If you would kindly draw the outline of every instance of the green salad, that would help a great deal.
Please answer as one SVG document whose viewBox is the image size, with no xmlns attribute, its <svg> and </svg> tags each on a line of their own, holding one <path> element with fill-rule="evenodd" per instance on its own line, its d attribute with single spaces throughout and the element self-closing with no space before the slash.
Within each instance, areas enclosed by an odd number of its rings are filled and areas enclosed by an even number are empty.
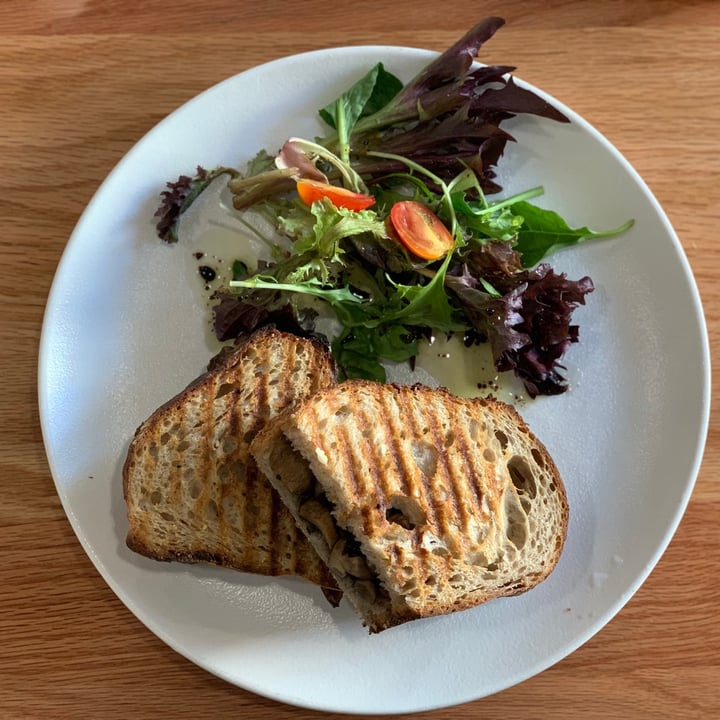
<svg viewBox="0 0 720 720">
<path fill-rule="evenodd" d="M 467 344 L 488 342 L 497 371 L 516 373 L 530 396 L 559 394 L 568 389 L 561 358 L 580 335 L 571 315 L 594 288 L 589 276 L 574 280 L 554 271 L 546 258 L 561 248 L 626 231 L 633 221 L 608 231 L 570 227 L 557 213 L 531 203 L 544 189 L 537 186 L 504 198 L 495 172 L 507 143 L 516 141 L 502 126 L 510 118 L 529 113 L 565 124 L 569 119 L 541 97 L 513 81 L 514 67 L 474 63 L 481 46 L 504 24 L 501 18 L 486 18 L 405 85 L 379 62 L 338 98 L 318 111 L 327 133 L 319 138 L 290 137 L 277 154 L 261 150 L 243 170 L 229 167 L 203 168 L 167 184 L 157 213 L 159 237 L 168 242 L 177 242 L 181 217 L 201 192 L 220 176 L 226 178 L 235 214 L 255 213 L 272 223 L 271 260 L 251 269 L 236 261 L 229 286 L 216 293 L 213 314 L 215 334 L 222 341 L 238 338 L 270 323 L 297 333 L 314 333 L 319 306 L 337 320 L 338 332 L 330 340 L 341 377 L 385 381 L 387 362 L 413 362 L 421 342 L 439 333 L 460 334 Z"/>
</svg>

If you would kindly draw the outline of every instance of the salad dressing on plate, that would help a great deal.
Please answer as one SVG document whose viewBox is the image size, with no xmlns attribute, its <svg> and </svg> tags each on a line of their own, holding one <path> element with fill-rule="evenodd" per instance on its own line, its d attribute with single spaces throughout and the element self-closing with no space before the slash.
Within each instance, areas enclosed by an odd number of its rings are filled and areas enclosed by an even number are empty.
<svg viewBox="0 0 720 720">
<path fill-rule="evenodd" d="M 466 346 L 462 336 L 456 335 L 448 337 L 444 334 L 439 334 L 430 341 L 420 343 L 414 371 L 408 370 L 404 372 L 395 367 L 395 372 L 390 372 L 391 379 L 401 382 L 423 382 L 443 386 L 455 394 L 464 397 L 484 397 L 491 396 L 515 405 L 525 397 L 522 385 L 512 373 L 500 373 L 495 369 L 489 344 L 483 343 Z"/>
</svg>

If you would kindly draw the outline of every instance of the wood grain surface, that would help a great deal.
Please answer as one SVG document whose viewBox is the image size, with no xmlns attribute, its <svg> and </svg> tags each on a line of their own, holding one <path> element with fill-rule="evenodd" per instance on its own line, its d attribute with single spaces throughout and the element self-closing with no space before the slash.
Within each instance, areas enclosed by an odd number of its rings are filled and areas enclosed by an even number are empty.
<svg viewBox="0 0 720 720">
<path fill-rule="evenodd" d="M 486 61 L 513 62 L 520 76 L 566 102 L 609 138 L 644 177 L 676 228 L 694 272 L 704 304 L 713 354 L 719 342 L 720 216 L 720 3 L 710 0 L 507 1 L 502 3 L 417 0 L 412 3 L 299 1 L 229 2 L 222 0 L 3 0 L 0 4 L 0 375 L 4 387 L 0 411 L 0 540 L 0 718 L 311 718 L 323 715 L 282 705 L 225 683 L 188 662 L 155 637 L 115 598 L 77 542 L 56 494 L 43 449 L 37 406 L 36 364 L 44 307 L 54 271 L 74 224 L 103 178 L 145 132 L 187 99 L 220 80 L 264 61 L 305 50 L 353 44 L 410 45 L 442 50 L 484 15 L 501 14 L 509 23 L 487 47 Z M 655 571 L 616 618 L 581 648 L 546 672 L 495 696 L 425 715 L 429 718 L 602 718 L 709 719 L 720 717 L 720 483 L 720 428 L 713 414 L 705 457 L 686 515 Z"/>
</svg>

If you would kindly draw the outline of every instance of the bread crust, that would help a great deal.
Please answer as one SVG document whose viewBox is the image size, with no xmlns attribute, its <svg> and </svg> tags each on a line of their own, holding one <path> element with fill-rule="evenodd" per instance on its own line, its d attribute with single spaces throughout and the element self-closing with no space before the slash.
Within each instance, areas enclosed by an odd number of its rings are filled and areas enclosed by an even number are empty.
<svg viewBox="0 0 720 720">
<path fill-rule="evenodd" d="M 297 575 L 319 585 L 334 588 L 335 582 L 249 454 L 250 441 L 269 420 L 301 399 L 335 381 L 335 366 L 327 347 L 318 339 L 302 338 L 267 327 L 212 360 L 208 369 L 174 397 L 158 408 L 136 431 L 129 447 L 122 473 L 128 523 L 126 545 L 135 552 L 157 560 L 213 564 L 265 575 Z"/>
<path fill-rule="evenodd" d="M 301 525 L 297 501 L 284 485 L 282 468 L 273 468 L 268 455 L 280 432 L 305 461 L 327 497 L 337 526 L 353 534 L 387 598 L 367 604 L 353 590 L 353 579 L 335 571 L 335 578 L 372 631 L 376 632 L 413 619 L 466 609 L 495 598 L 518 594 L 536 586 L 550 574 L 558 562 L 567 533 L 568 509 L 566 492 L 558 468 L 544 445 L 537 439 L 514 407 L 496 400 L 458 398 L 445 389 L 375 383 L 354 380 L 320 391 L 280 418 L 257 437 L 250 449 Z M 328 547 L 310 533 L 309 538 L 322 558 L 329 561 Z"/>
</svg>

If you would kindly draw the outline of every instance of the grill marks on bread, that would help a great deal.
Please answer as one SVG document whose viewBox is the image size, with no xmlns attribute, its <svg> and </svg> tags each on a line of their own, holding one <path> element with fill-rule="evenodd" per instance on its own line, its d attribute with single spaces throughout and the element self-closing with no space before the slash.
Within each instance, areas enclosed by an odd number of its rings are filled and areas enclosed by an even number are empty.
<svg viewBox="0 0 720 720">
<path fill-rule="evenodd" d="M 249 572 L 271 575 L 296 574 L 322 585 L 334 587 L 334 581 L 249 453 L 250 442 L 267 422 L 302 399 L 334 382 L 334 365 L 327 349 L 319 343 L 266 328 L 214 363 L 211 369 L 154 413 L 139 427 L 129 449 L 123 472 L 124 490 L 128 513 L 127 545 L 137 552 L 159 560 L 214 563 Z"/>
<path fill-rule="evenodd" d="M 328 504 L 339 533 L 348 533 L 368 563 L 376 590 L 368 600 L 367 583 L 332 565 L 337 582 L 373 633 L 413 619 L 468 608 L 491 599 L 528 590 L 549 575 L 559 559 L 567 528 L 568 508 L 562 480 L 550 455 L 512 407 L 498 401 L 461 399 L 444 390 L 349 381 L 315 394 L 260 433 L 250 449 L 295 516 L 300 502 L 285 482 L 286 469 L 270 455 L 279 434 L 311 471 Z M 307 534 L 323 560 L 328 561 L 328 547 L 311 532 Z"/>
<path fill-rule="evenodd" d="M 410 620 L 464 609 L 497 597 L 520 593 L 546 578 L 556 564 L 564 543 L 568 512 L 563 483 L 550 456 L 513 408 L 497 401 L 460 399 L 443 390 L 352 381 L 334 386 L 334 366 L 326 347 L 268 328 L 213 363 L 212 368 L 157 411 L 136 431 L 122 472 L 129 525 L 127 543 L 133 550 L 160 560 L 203 561 L 268 575 L 297 574 L 323 586 L 333 605 L 344 590 L 370 631 L 377 632 Z"/>
<path fill-rule="evenodd" d="M 372 497 L 381 508 L 393 510 L 395 499 L 415 498 L 417 507 L 423 508 L 423 523 L 436 529 L 438 536 L 452 543 L 458 531 L 467 527 L 471 520 L 487 513 L 487 500 L 483 508 L 484 491 L 476 484 L 459 485 L 454 478 L 484 476 L 492 479 L 493 475 L 479 457 L 476 445 L 467 433 L 453 431 L 451 417 L 443 406 L 432 413 L 427 412 L 422 399 L 409 392 L 404 404 L 397 404 L 395 396 L 383 394 L 366 407 L 361 400 L 352 411 L 352 422 L 345 421 L 350 415 L 350 409 L 342 406 L 334 410 L 333 428 L 321 431 L 338 467 L 338 474 L 345 479 L 344 491 L 358 500 Z M 384 531 L 388 520 L 368 506 L 362 508 L 365 513 L 364 524 L 369 532 Z M 323 422 L 317 419 L 308 419 L 308 424 Z M 402 508 L 394 508 L 402 514 Z"/>
</svg>

